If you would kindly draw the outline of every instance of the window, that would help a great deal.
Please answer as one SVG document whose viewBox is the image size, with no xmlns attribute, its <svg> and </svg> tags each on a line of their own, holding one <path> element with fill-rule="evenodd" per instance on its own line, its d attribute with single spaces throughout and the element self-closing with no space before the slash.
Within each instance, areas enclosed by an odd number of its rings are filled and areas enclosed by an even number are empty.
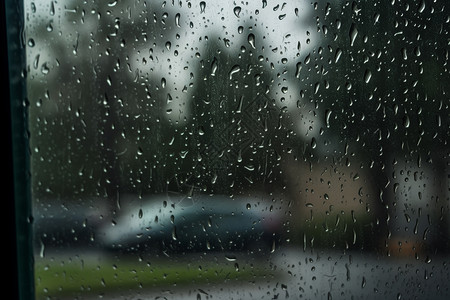
<svg viewBox="0 0 450 300">
<path fill-rule="evenodd" d="M 26 118 L 17 113 L 12 116 L 28 128 L 13 127 L 14 132 L 27 133 L 27 142 L 15 140 L 15 158 L 29 169 L 30 178 L 21 179 L 23 209 L 18 212 L 28 222 L 21 232 L 31 240 L 32 254 L 18 246 L 34 265 L 31 293 L 38 299 L 133 299 L 194 297 L 198 299 L 231 298 L 245 299 L 316 298 L 343 299 L 370 297 L 448 299 L 449 291 L 450 177 L 448 58 L 450 17 L 446 0 L 396 1 L 226 1 L 75 1 L 27 0 L 22 2 L 24 24 L 21 51 L 25 58 L 23 74 L 24 95 L 12 95 L 13 104 L 22 103 Z M 32 216 L 23 216 L 28 206 Z"/>
</svg>

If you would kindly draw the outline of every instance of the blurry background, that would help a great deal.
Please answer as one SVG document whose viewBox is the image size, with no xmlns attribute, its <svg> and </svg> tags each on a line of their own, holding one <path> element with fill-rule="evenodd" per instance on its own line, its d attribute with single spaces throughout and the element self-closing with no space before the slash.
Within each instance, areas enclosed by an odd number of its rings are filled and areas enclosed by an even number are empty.
<svg viewBox="0 0 450 300">
<path fill-rule="evenodd" d="M 27 1 L 25 5 L 28 105 L 36 261 L 36 288 L 38 297 L 89 291 L 76 275 L 70 283 L 58 280 L 76 271 L 60 264 L 91 253 L 100 269 L 110 262 L 98 263 L 98 254 L 110 248 L 130 251 L 146 239 L 145 253 L 152 249 L 152 226 L 162 226 L 159 231 L 173 238 L 174 228 L 189 238 L 185 242 L 172 238 L 157 246 L 162 253 L 181 245 L 181 255 L 194 248 L 193 260 L 213 252 L 190 228 L 209 228 L 206 219 L 224 219 L 231 214 L 231 223 L 237 223 L 236 214 L 255 221 L 235 230 L 218 224 L 231 239 L 230 245 L 247 232 L 258 232 L 248 243 L 257 243 L 268 232 L 267 244 L 255 249 L 236 247 L 236 251 L 251 255 L 267 246 L 270 251 L 251 267 L 251 276 L 258 278 L 275 269 L 270 257 L 287 249 L 299 257 L 307 253 L 364 253 L 378 259 L 395 256 L 423 263 L 435 257 L 447 258 L 449 247 L 449 109 L 448 82 L 449 9 L 444 1 L 418 1 L 408 4 L 401 1 L 316 1 L 297 1 L 293 3 L 265 1 L 215 3 L 210 1 Z M 192 222 L 185 209 L 176 210 L 187 203 L 200 203 L 203 198 L 220 200 L 231 208 L 229 212 L 211 210 L 205 217 L 198 216 L 204 205 L 194 209 Z M 106 237 L 120 228 L 121 236 L 139 236 L 133 244 Z M 237 268 L 234 257 L 210 269 Z M 130 255 L 112 251 L 115 262 L 128 262 Z M 59 262 L 57 271 L 47 271 L 49 262 Z M 97 273 L 99 286 L 110 286 L 100 279 L 108 274 Z M 140 222 L 133 232 L 132 220 Z M 135 294 L 134 288 L 123 294 Z M 151 286 L 160 287 L 156 279 Z M 141 258 L 135 264 L 144 265 Z M 116 285 L 120 291 L 120 277 Z"/>
</svg>

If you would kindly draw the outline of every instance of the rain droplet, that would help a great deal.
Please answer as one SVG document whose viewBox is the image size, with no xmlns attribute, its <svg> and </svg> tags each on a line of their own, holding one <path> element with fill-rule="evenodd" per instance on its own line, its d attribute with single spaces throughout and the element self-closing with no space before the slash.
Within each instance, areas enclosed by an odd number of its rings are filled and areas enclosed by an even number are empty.
<svg viewBox="0 0 450 300">
<path fill-rule="evenodd" d="M 319 90 L 320 86 L 320 84 L 318 81 L 316 84 L 315 82 L 314 93 L 315 94 L 317 94 Z"/>
<path fill-rule="evenodd" d="M 225 258 L 227 261 L 233 262 L 237 260 L 236 256 L 228 255 L 226 255 Z"/>
<path fill-rule="evenodd" d="M 330 126 L 330 118 L 332 111 L 327 109 L 326 111 L 325 109 L 325 119 L 326 127 L 329 128 Z"/>
<path fill-rule="evenodd" d="M 48 66 L 47 63 L 44 63 L 41 67 L 41 72 L 42 74 L 47 75 L 49 72 L 50 71 Z"/>
<path fill-rule="evenodd" d="M 41 258 L 44 258 L 45 256 L 45 246 L 43 242 L 41 240 L 40 254 L 39 254 Z"/>
<path fill-rule="evenodd" d="M 317 147 L 317 143 L 315 138 L 313 137 L 311 141 L 311 148 L 314 149 Z"/>
<path fill-rule="evenodd" d="M 211 64 L 211 76 L 215 76 L 216 73 L 218 69 L 218 62 L 215 56 Z"/>
<path fill-rule="evenodd" d="M 237 7 L 234 7 L 233 11 L 236 16 L 237 17 L 239 18 L 241 10 L 241 7 L 239 6 L 235 6 Z"/>
<path fill-rule="evenodd" d="M 38 54 L 37 54 L 34 60 L 33 65 L 34 69 L 37 69 L 38 68 L 40 55 Z"/>
<path fill-rule="evenodd" d="M 173 240 L 177 240 L 176 226 L 174 226 L 172 232 L 172 238 Z"/>
<path fill-rule="evenodd" d="M 339 60 L 343 52 L 339 47 L 336 51 L 335 58 L 335 62 L 336 64 Z"/>
<path fill-rule="evenodd" d="M 295 76 L 296 78 L 300 78 L 300 73 L 302 68 L 302 64 L 303 63 L 299 62 L 296 64 L 296 71 Z"/>
<path fill-rule="evenodd" d="M 211 183 L 214 184 L 217 182 L 218 175 L 216 174 L 214 174 L 211 180 Z"/>
<path fill-rule="evenodd" d="M 200 11 L 201 13 L 205 13 L 206 3 L 205 1 L 201 1 L 200 4 Z"/>
<path fill-rule="evenodd" d="M 169 41 L 168 40 L 165 44 L 166 49 L 170 51 L 171 47 L 171 42 Z"/>
<path fill-rule="evenodd" d="M 246 209 L 249 210 L 251 209 L 251 204 L 249 203 L 246 204 Z"/>
<path fill-rule="evenodd" d="M 410 126 L 410 120 L 408 116 L 409 115 L 405 115 L 403 119 L 403 125 L 406 129 L 407 128 Z"/>
<path fill-rule="evenodd" d="M 175 16 L 175 25 L 178 27 L 180 27 L 180 13 L 177 13 Z"/>
<path fill-rule="evenodd" d="M 140 219 L 143 217 L 143 213 L 142 209 L 139 209 L 138 216 Z"/>
<path fill-rule="evenodd" d="M 364 276 L 363 275 L 361 286 L 363 289 L 366 285 L 366 280 Z"/>
<path fill-rule="evenodd" d="M 28 41 L 28 43 L 27 43 L 29 47 L 34 47 L 35 46 L 35 42 L 34 39 L 30 38 Z"/>
<path fill-rule="evenodd" d="M 369 83 L 370 79 L 371 81 L 372 74 L 370 70 L 366 69 L 364 76 L 364 81 L 367 83 Z"/>
<path fill-rule="evenodd" d="M 410 224 L 411 218 L 408 214 L 406 214 L 405 212 L 405 218 L 408 224 L 409 222 Z"/>
<path fill-rule="evenodd" d="M 55 8 L 53 0 L 50 5 L 50 14 L 52 17 L 55 13 Z"/>
<path fill-rule="evenodd" d="M 350 45 L 353 46 L 353 45 L 358 33 L 358 31 L 355 24 L 353 22 L 350 28 L 349 34 L 350 40 Z"/>
<path fill-rule="evenodd" d="M 256 50 L 255 45 L 255 38 L 254 34 L 250 33 L 248 36 L 248 42 L 254 50 L 255 48 Z"/>
<path fill-rule="evenodd" d="M 421 0 L 421 1 L 418 8 L 418 12 L 421 13 L 425 10 L 425 5 L 426 7 L 425 0 Z"/>
<path fill-rule="evenodd" d="M 408 60 L 406 59 L 408 58 L 406 48 L 402 48 L 401 51 L 402 57 L 404 60 Z"/>
<path fill-rule="evenodd" d="M 230 80 L 231 80 L 234 74 L 239 72 L 240 70 L 240 66 L 238 65 L 234 65 L 231 69 L 229 73 L 229 76 Z"/>
<path fill-rule="evenodd" d="M 53 26 L 51 20 L 47 25 L 46 29 L 48 32 L 52 32 L 53 30 Z"/>
</svg>

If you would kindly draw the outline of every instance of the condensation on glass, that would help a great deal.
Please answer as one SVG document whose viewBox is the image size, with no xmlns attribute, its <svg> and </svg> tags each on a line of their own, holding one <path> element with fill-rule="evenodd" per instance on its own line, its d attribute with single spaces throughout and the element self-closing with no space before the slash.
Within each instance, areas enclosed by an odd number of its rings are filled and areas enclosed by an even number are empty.
<svg viewBox="0 0 450 300">
<path fill-rule="evenodd" d="M 423 298 L 448 299 L 450 292 L 448 283 L 450 242 L 449 49 L 450 8 L 446 0 L 396 1 L 140 1 L 25 1 L 24 43 L 27 56 L 27 81 L 31 163 L 36 299 L 136 299 L 140 298 L 253 299 L 317 298 L 340 299 L 383 297 L 401 299 Z"/>
</svg>

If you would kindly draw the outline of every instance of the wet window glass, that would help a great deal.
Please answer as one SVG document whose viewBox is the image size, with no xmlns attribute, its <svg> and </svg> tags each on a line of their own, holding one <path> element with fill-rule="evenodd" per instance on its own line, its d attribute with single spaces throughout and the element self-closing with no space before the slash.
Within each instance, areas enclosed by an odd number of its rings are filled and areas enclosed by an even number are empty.
<svg viewBox="0 0 450 300">
<path fill-rule="evenodd" d="M 77 1 L 25 0 L 23 41 L 26 52 L 27 115 L 29 136 L 35 293 L 37 299 L 353 299 L 386 297 L 390 299 L 449 299 L 450 206 L 450 106 L 449 73 L 450 9 L 447 0 L 391 1 L 187 1 Z"/>
</svg>

